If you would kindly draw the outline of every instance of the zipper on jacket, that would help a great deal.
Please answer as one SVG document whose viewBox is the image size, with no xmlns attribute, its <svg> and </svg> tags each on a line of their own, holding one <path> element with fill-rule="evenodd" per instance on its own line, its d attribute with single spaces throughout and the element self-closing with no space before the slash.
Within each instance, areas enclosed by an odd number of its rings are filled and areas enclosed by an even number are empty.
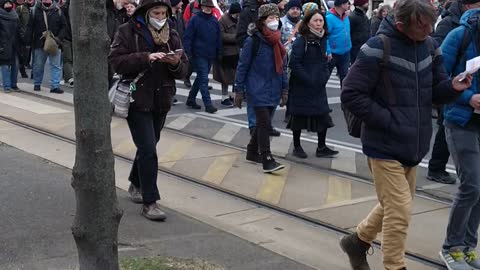
<svg viewBox="0 0 480 270">
<path fill-rule="evenodd" d="M 417 47 L 417 43 L 418 42 L 414 41 L 415 55 L 415 70 L 416 82 L 417 106 L 417 149 L 415 157 L 415 161 L 418 161 L 419 159 L 419 153 L 420 135 L 420 115 L 419 96 L 419 90 L 420 92 L 418 73 L 418 62 Z"/>
</svg>

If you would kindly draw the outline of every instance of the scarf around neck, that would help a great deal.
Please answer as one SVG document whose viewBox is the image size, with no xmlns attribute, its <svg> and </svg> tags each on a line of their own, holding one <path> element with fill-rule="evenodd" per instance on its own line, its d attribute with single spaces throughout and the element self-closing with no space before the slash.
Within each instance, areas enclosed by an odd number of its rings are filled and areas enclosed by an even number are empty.
<svg viewBox="0 0 480 270">
<path fill-rule="evenodd" d="M 153 40 L 156 46 L 157 45 L 165 44 L 168 42 L 170 34 L 170 30 L 168 22 L 166 22 L 164 26 L 159 30 L 157 31 L 154 27 L 149 24 L 148 23 L 148 28 L 152 36 Z"/>
<path fill-rule="evenodd" d="M 322 28 L 322 31 L 318 31 L 311 27 L 309 27 L 310 32 L 316 37 L 321 38 L 319 39 L 323 38 L 323 37 L 325 33 L 325 32 Z"/>
<path fill-rule="evenodd" d="M 263 36 L 264 36 L 266 41 L 273 47 L 274 53 L 275 69 L 278 75 L 283 73 L 283 61 L 286 54 L 286 50 L 281 42 L 281 33 L 279 30 L 273 31 L 267 28 L 268 27 L 263 27 L 262 32 Z"/>
</svg>

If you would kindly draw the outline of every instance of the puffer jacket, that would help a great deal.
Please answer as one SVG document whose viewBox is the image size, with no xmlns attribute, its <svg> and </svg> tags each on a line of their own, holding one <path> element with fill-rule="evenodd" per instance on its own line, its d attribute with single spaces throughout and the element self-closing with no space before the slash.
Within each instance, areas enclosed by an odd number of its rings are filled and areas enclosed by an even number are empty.
<svg viewBox="0 0 480 270">
<path fill-rule="evenodd" d="M 171 107 L 171 102 L 176 90 L 175 85 L 175 79 L 182 79 L 186 76 L 188 69 L 188 60 L 184 53 L 177 67 L 166 63 L 158 62 L 149 63 L 149 54 L 155 52 L 167 52 L 182 49 L 181 39 L 175 30 L 170 29 L 170 37 L 167 45 L 157 46 L 153 43 L 153 39 L 144 21 L 144 15 L 138 15 L 120 27 L 111 46 L 110 52 L 108 58 L 110 63 L 117 73 L 121 74 L 126 79 L 133 79 L 141 72 L 145 72 L 144 76 L 136 83 L 137 89 L 133 92 L 132 97 L 134 101 L 130 107 L 138 111 L 151 111 L 168 112 Z M 136 34 L 138 37 L 138 52 L 136 46 Z"/>
<path fill-rule="evenodd" d="M 383 45 L 381 38 L 377 36 L 370 39 L 362 47 L 357 59 L 343 82 L 343 88 L 341 99 L 343 105 L 363 121 L 361 135 L 364 153 L 370 157 L 396 160 L 407 166 L 414 166 L 419 163 L 429 150 L 432 128 L 431 114 L 432 102 L 436 104 L 443 104 L 455 99 L 460 94 L 453 90 L 452 83 L 443 65 L 443 59 L 440 48 L 436 46 L 434 52 L 430 51 L 427 41 L 419 42 L 414 42 L 395 28 L 393 16 L 388 16 L 381 24 L 378 34 L 384 34 L 389 37 L 391 46 L 390 60 L 387 67 L 382 67 Z M 385 86 L 382 73 L 383 68 L 388 69 L 388 75 L 391 82 L 391 94 Z M 431 39 L 431 45 L 436 43 Z"/>
<path fill-rule="evenodd" d="M 249 36 L 245 41 L 243 49 L 241 50 L 239 64 L 238 63 L 235 79 L 234 90 L 239 93 L 246 92 L 247 97 L 249 104 L 254 107 L 263 107 L 265 106 L 276 107 L 279 103 L 282 91 L 288 89 L 288 81 L 286 71 L 286 56 L 284 60 L 284 72 L 278 75 L 275 68 L 273 47 L 269 44 L 258 30 L 254 29 L 251 35 L 255 35 L 259 40 L 259 45 L 257 55 L 252 58 L 253 37 Z"/>
<path fill-rule="evenodd" d="M 309 35 L 307 37 L 303 36 L 299 37 L 293 43 L 289 61 L 289 66 L 291 73 L 289 83 L 289 111 L 292 115 L 311 116 L 316 116 L 323 115 L 330 112 L 326 91 L 325 87 L 330 75 L 328 67 L 326 37 L 320 38 Z"/>
<path fill-rule="evenodd" d="M 440 46 L 444 40 L 449 32 L 459 26 L 460 26 L 460 19 L 462 16 L 463 11 L 462 10 L 462 5 L 458 1 L 454 1 L 447 10 L 446 10 L 442 16 L 444 16 L 437 26 L 435 30 L 431 35 Z"/>
<path fill-rule="evenodd" d="M 189 22 L 183 37 L 185 51 L 189 57 L 201 57 L 213 60 L 218 58 L 221 56 L 222 48 L 221 32 L 219 23 L 213 15 L 199 12 Z"/>
<path fill-rule="evenodd" d="M 0 65 L 9 65 L 13 63 L 17 49 L 18 44 L 19 40 L 19 18 L 14 10 L 8 12 L 1 8 L 0 9 Z"/>
<path fill-rule="evenodd" d="M 350 33 L 351 37 L 352 47 L 356 47 L 358 48 L 366 42 L 370 36 L 370 22 L 364 11 L 360 8 L 356 7 L 354 11 L 349 15 L 350 25 Z"/>
<path fill-rule="evenodd" d="M 441 46 L 442 51 L 449 52 L 444 55 L 445 67 L 448 74 L 457 75 L 465 70 L 465 61 L 460 61 L 457 66 L 454 66 L 458 56 L 460 47 L 462 46 L 463 38 L 465 31 L 471 31 L 471 33 L 477 32 L 477 25 L 478 21 L 472 25 L 468 23 L 469 18 L 475 16 L 480 16 L 480 9 L 473 9 L 465 12 L 462 16 L 460 22 L 461 26 L 456 28 L 448 34 Z M 444 112 L 445 120 L 461 126 L 463 127 L 467 125 L 473 114 L 473 109 L 470 105 L 469 102 L 472 96 L 479 93 L 478 84 L 479 82 L 478 73 L 475 73 L 473 77 L 472 85 L 469 89 L 465 90 L 455 102 L 445 106 Z M 465 53 L 465 60 L 469 60 L 478 56 L 478 50 L 473 40 L 474 34 L 472 34 L 472 40 Z"/>
<path fill-rule="evenodd" d="M 331 53 L 341 55 L 348 53 L 352 49 L 352 44 L 350 34 L 350 23 L 349 18 L 345 14 L 341 17 L 337 14 L 334 8 L 327 11 L 326 18 L 328 30 L 330 34 L 328 41 Z"/>
</svg>

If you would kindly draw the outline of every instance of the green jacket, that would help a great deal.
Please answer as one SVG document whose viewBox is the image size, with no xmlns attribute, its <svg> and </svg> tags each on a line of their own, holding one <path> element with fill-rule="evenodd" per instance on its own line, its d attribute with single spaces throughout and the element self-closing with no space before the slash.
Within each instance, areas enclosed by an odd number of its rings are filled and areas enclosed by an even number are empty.
<svg viewBox="0 0 480 270">
<path fill-rule="evenodd" d="M 19 5 L 16 7 L 16 11 L 19 17 L 20 23 L 20 28 L 22 28 L 25 30 L 28 24 L 29 19 L 30 15 L 30 9 L 27 4 L 22 4 L 24 5 Z"/>
</svg>

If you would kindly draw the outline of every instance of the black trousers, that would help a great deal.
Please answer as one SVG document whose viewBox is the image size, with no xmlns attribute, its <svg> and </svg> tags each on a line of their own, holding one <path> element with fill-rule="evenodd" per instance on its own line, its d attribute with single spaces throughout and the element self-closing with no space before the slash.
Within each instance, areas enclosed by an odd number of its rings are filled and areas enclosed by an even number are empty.
<svg viewBox="0 0 480 270">
<path fill-rule="evenodd" d="M 437 122 L 438 126 L 438 130 L 436 134 L 431 157 L 428 167 L 429 171 L 438 172 L 444 172 L 446 169 L 446 165 L 448 161 L 450 154 L 446 140 L 445 129 L 443 123 L 444 118 L 443 115 L 443 109 L 439 109 L 438 118 Z"/>
<path fill-rule="evenodd" d="M 151 112 L 141 112 L 130 109 L 127 119 L 128 124 L 134 143 L 137 148 L 135 159 L 130 173 L 129 180 L 134 186 L 142 190 L 143 202 L 145 204 L 153 203 L 160 199 L 160 197 L 157 185 L 158 161 L 156 146 L 160 138 L 160 133 L 163 128 L 167 113 Z"/>
<path fill-rule="evenodd" d="M 248 145 L 248 149 L 259 149 L 261 154 L 270 154 L 270 137 L 269 139 L 271 128 L 272 130 L 271 123 L 271 119 L 270 117 L 275 107 L 255 107 L 254 109 L 256 117 L 256 126 L 253 130 L 250 141 Z"/>
</svg>

